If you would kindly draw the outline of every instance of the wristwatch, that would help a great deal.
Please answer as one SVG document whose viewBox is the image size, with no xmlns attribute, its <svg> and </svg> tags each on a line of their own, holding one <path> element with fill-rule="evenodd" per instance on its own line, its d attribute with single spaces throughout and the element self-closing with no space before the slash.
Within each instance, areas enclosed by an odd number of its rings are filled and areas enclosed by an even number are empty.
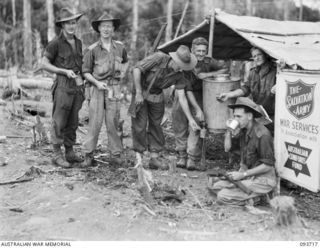
<svg viewBox="0 0 320 248">
<path fill-rule="evenodd" d="M 247 177 L 248 175 L 247 171 L 246 173 L 245 171 L 243 174 L 244 177 Z"/>
</svg>

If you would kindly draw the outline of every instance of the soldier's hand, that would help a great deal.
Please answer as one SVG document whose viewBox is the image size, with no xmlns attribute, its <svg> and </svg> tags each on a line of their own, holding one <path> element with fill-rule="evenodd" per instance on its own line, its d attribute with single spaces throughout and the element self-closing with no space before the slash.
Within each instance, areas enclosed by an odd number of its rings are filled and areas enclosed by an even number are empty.
<svg viewBox="0 0 320 248">
<path fill-rule="evenodd" d="M 226 174 L 232 179 L 236 181 L 244 179 L 244 174 L 241 172 L 233 171 L 235 172 L 230 172 Z"/>
<path fill-rule="evenodd" d="M 222 102 L 227 101 L 230 97 L 228 93 L 221 93 L 217 98 L 217 100 Z"/>
<path fill-rule="evenodd" d="M 206 78 L 207 77 L 205 73 L 199 73 L 198 72 L 197 77 L 202 80 Z"/>
<path fill-rule="evenodd" d="M 203 121 L 204 119 L 204 115 L 201 109 L 197 110 L 199 111 L 196 111 L 196 117 L 199 121 Z"/>
<path fill-rule="evenodd" d="M 135 104 L 137 105 L 142 104 L 143 100 L 144 100 L 141 92 L 136 92 L 135 100 Z"/>
<path fill-rule="evenodd" d="M 191 128 L 193 131 L 200 130 L 201 128 L 200 127 L 194 119 L 190 119 L 192 120 L 189 120 L 189 124 Z"/>
<path fill-rule="evenodd" d="M 65 70 L 65 73 L 68 78 L 75 78 L 78 76 L 71 70 Z"/>
<path fill-rule="evenodd" d="M 96 81 L 96 85 L 98 89 L 99 90 L 107 90 L 108 88 L 107 84 L 103 82 L 98 81 L 97 83 Z"/>
</svg>

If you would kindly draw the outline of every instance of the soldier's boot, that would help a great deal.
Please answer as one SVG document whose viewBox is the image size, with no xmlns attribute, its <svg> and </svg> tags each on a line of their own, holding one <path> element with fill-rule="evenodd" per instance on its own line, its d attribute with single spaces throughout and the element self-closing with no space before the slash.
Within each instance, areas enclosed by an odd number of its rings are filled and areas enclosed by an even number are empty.
<svg viewBox="0 0 320 248">
<path fill-rule="evenodd" d="M 118 165 L 122 165 L 125 164 L 125 160 L 121 157 L 121 154 L 112 154 L 110 160 L 111 163 L 114 163 Z"/>
<path fill-rule="evenodd" d="M 81 164 L 81 167 L 90 167 L 95 165 L 94 160 L 93 152 L 89 152 L 91 153 L 86 153 L 85 156 L 84 160 Z"/>
<path fill-rule="evenodd" d="M 164 161 L 160 159 L 156 153 L 151 153 L 151 157 L 149 163 L 149 168 L 153 170 L 159 170 L 157 169 L 163 170 L 167 170 L 169 169 L 169 165 L 164 162 Z"/>
<path fill-rule="evenodd" d="M 184 152 L 180 151 L 178 153 L 177 163 L 176 161 L 176 167 L 181 168 L 186 168 L 187 156 L 188 155 Z"/>
<path fill-rule="evenodd" d="M 75 153 L 72 146 L 65 146 L 65 151 L 66 149 L 65 155 L 66 161 L 70 163 L 79 163 L 83 161 L 83 159 Z"/>
<path fill-rule="evenodd" d="M 187 165 L 186 166 L 187 170 L 191 170 L 189 171 L 195 170 L 199 170 L 200 166 L 200 161 L 193 158 L 191 158 L 189 157 L 187 161 Z"/>
<path fill-rule="evenodd" d="M 61 149 L 61 145 L 59 144 L 54 144 L 53 147 L 54 154 L 53 155 L 52 161 L 54 165 L 64 168 L 71 168 L 71 164 L 66 161 L 64 157 Z"/>
</svg>

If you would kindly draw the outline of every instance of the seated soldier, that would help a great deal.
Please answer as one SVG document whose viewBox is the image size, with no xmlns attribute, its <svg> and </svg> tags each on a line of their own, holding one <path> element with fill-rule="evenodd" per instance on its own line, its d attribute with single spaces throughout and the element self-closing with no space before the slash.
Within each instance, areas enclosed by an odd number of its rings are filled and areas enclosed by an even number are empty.
<svg viewBox="0 0 320 248">
<path fill-rule="evenodd" d="M 273 139 L 268 129 L 263 125 L 256 122 L 255 118 L 261 117 L 262 115 L 260 107 L 248 98 L 243 97 L 239 97 L 234 105 L 229 105 L 229 108 L 234 109 L 234 118 L 238 123 L 238 128 L 232 132 L 231 128 L 227 130 L 225 138 L 225 151 L 240 148 L 241 157 L 240 170 L 227 173 L 230 178 L 235 181 L 239 181 L 252 193 L 248 194 L 228 181 L 222 180 L 219 181 L 214 184 L 212 189 L 217 195 L 217 202 L 232 205 L 245 205 L 247 200 L 254 198 L 272 191 L 276 185 L 276 177 L 274 165 L 275 162 L 274 153 Z"/>
</svg>

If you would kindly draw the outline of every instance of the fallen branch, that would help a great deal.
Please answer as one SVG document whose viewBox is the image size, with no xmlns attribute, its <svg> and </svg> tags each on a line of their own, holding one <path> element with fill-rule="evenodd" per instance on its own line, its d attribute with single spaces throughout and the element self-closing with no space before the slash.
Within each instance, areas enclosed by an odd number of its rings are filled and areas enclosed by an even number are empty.
<svg viewBox="0 0 320 248">
<path fill-rule="evenodd" d="M 151 215 L 154 216 L 156 216 L 156 213 L 149 208 L 145 205 L 142 205 L 142 209 L 143 209 Z"/>
<path fill-rule="evenodd" d="M 5 182 L 0 182 L 0 185 L 8 185 L 13 184 L 26 182 L 31 181 L 35 178 L 27 178 L 29 179 L 24 179 L 16 180 Z"/>
<path fill-rule="evenodd" d="M 193 197 L 194 198 L 196 202 L 202 210 L 207 216 L 210 220 L 214 220 L 213 219 L 206 211 L 203 207 L 199 200 L 193 192 L 188 188 L 186 188 Z"/>
</svg>

